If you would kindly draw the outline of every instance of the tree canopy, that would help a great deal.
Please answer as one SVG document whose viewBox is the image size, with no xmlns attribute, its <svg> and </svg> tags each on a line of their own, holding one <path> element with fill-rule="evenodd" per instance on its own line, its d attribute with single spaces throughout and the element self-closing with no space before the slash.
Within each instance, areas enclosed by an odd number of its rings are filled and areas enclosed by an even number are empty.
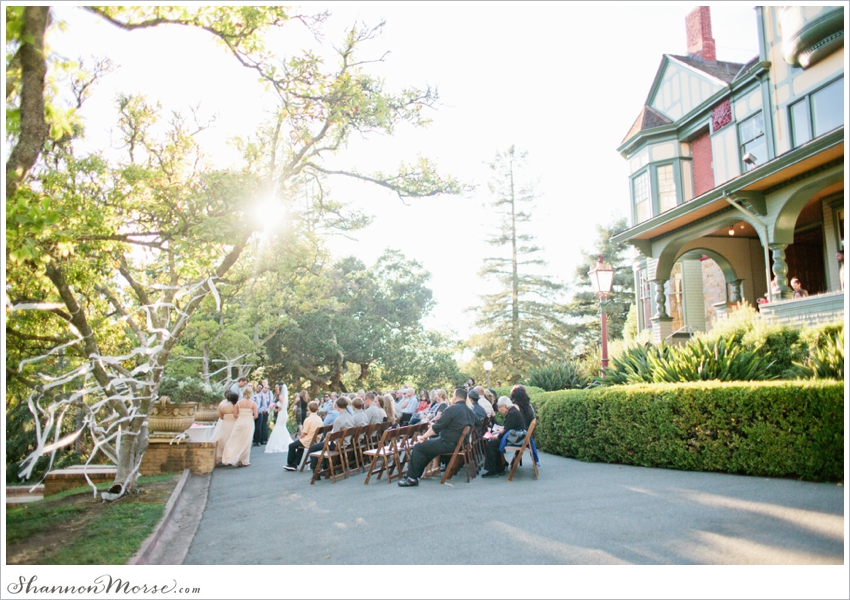
<svg viewBox="0 0 850 600">
<path fill-rule="evenodd" d="M 89 92 L 97 76 L 73 80 L 53 94 L 48 86 L 54 61 L 45 42 L 49 32 L 49 7 L 7 8 L 7 73 L 11 74 L 7 118 L 12 150 L 7 161 L 7 337 L 14 347 L 7 355 L 7 373 L 14 381 L 7 403 L 27 401 L 36 421 L 37 445 L 22 473 L 30 475 L 39 456 L 53 453 L 81 433 L 59 440 L 63 419 L 72 406 L 85 411 L 85 428 L 95 441 L 95 450 L 119 465 L 112 493 L 120 495 L 133 487 L 147 442 L 146 419 L 164 370 L 196 311 L 208 301 L 219 311 L 228 286 L 244 286 L 257 272 L 245 262 L 263 253 L 263 223 L 251 217 L 262 199 L 270 207 L 298 211 L 297 199 L 309 179 L 319 188 L 298 223 L 319 227 L 356 227 L 364 218 L 331 201 L 321 184 L 326 176 L 356 177 L 393 190 L 402 198 L 461 192 L 461 183 L 437 173 L 430 161 L 421 157 L 387 172 L 362 174 L 353 168 L 328 167 L 324 160 L 344 148 L 352 133 L 391 133 L 399 123 L 425 126 L 422 110 L 436 102 L 435 92 L 412 87 L 393 93 L 367 71 L 372 61 L 360 57 L 361 46 L 375 38 L 381 28 L 353 26 L 337 48 L 337 64 L 327 65 L 310 52 L 280 57 L 265 46 L 263 33 L 294 21 L 318 29 L 324 16 L 303 17 L 281 7 L 90 7 L 86 9 L 127 30 L 172 24 L 200 28 L 225 45 L 242 65 L 257 72 L 280 102 L 264 143 L 245 146 L 246 163 L 223 170 L 210 168 L 194 136 L 198 125 L 178 112 L 165 120 L 158 107 L 139 96 L 119 96 L 119 128 L 126 155 L 109 159 L 97 152 L 79 155 L 71 142 L 86 135 L 81 127 L 53 127 L 60 105 L 72 116 L 86 98 L 73 81 L 86 81 Z M 399 287 L 386 293 L 411 293 L 410 301 L 399 303 L 400 319 L 431 298 L 416 297 L 417 287 L 399 278 Z M 308 235 L 293 245 L 292 264 L 308 265 L 315 240 Z M 255 313 L 252 327 L 269 332 L 288 324 L 268 322 Z M 216 332 L 197 324 L 194 335 L 212 340 Z"/>
</svg>

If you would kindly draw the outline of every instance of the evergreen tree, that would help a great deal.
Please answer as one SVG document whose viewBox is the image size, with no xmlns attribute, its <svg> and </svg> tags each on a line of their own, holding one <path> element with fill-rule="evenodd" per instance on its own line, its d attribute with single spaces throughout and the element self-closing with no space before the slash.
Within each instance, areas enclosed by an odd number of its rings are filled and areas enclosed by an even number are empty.
<svg viewBox="0 0 850 600">
<path fill-rule="evenodd" d="M 607 299 L 606 309 L 609 340 L 622 338 L 624 326 L 630 309 L 634 304 L 634 278 L 633 271 L 627 256 L 627 245 L 611 243 L 611 237 L 627 227 L 625 218 L 619 218 L 605 225 L 596 225 L 598 237 L 593 250 L 589 252 L 582 251 L 582 260 L 575 271 L 574 282 L 574 294 L 567 306 L 567 312 L 572 321 L 568 328 L 573 344 L 573 354 L 575 358 L 581 357 L 601 344 L 601 328 L 599 314 L 599 299 L 593 290 L 587 273 L 594 268 L 600 256 L 615 269 L 612 290 Z"/>
<path fill-rule="evenodd" d="M 562 285 L 539 273 L 546 263 L 539 255 L 541 248 L 535 244 L 529 225 L 535 196 L 534 184 L 523 179 L 523 170 L 526 166 L 527 153 L 519 152 L 512 145 L 507 151 L 497 154 L 495 159 L 489 166 L 494 173 L 489 188 L 494 199 L 492 205 L 501 219 L 499 231 L 486 241 L 504 252 L 501 256 L 486 258 L 480 274 L 483 278 L 497 281 L 501 288 L 498 293 L 483 296 L 483 306 L 477 309 L 476 325 L 482 333 L 471 338 L 478 362 L 489 360 L 494 363 L 493 377 L 512 383 L 519 381 L 529 369 L 540 361 L 541 355 L 560 353 L 563 343 L 555 330 L 564 326 L 561 307 L 555 301 L 557 294 L 563 289 Z"/>
</svg>

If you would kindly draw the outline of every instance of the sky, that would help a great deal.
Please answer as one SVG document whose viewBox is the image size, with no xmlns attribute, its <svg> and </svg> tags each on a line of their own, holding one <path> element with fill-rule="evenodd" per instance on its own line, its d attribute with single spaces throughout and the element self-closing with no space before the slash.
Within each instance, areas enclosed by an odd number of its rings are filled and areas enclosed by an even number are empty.
<svg viewBox="0 0 850 600">
<path fill-rule="evenodd" d="M 436 160 L 441 169 L 476 187 L 467 197 L 444 197 L 401 202 L 395 195 L 373 186 L 342 181 L 331 184 L 335 195 L 375 217 L 371 225 L 351 239 L 333 239 L 330 246 L 336 255 L 356 255 L 369 265 L 388 247 L 420 262 L 429 271 L 436 304 L 425 326 L 466 338 L 473 330 L 473 315 L 464 311 L 494 287 L 477 276 L 484 258 L 500 251 L 484 241 L 498 225 L 490 204 L 488 162 L 512 145 L 528 153 L 527 179 L 538 181 L 532 229 L 548 263 L 546 274 L 570 284 L 583 249 L 590 251 L 596 238 L 595 226 L 625 215 L 629 204 L 626 163 L 616 150 L 642 107 L 663 53 L 686 54 L 685 17 L 696 5 L 673 3 L 586 3 L 532 2 L 355 2 L 298 4 L 303 13 L 332 12 L 325 29 L 325 43 L 332 44 L 353 22 L 386 23 L 381 36 L 365 46 L 364 58 L 376 58 L 389 51 L 384 61 L 371 67 L 393 90 L 412 85 L 437 87 L 441 101 L 427 129 L 400 126 L 394 136 L 357 140 L 334 161 L 350 167 L 388 170 L 421 154 Z M 69 58 L 107 55 L 119 68 L 101 82 L 82 111 L 92 148 L 117 147 L 109 132 L 114 122 L 116 94 L 142 92 L 168 109 L 183 110 L 199 104 L 202 115 L 217 115 L 214 125 L 199 138 L 220 167 L 239 159 L 228 139 L 252 132 L 274 104 L 253 75 L 203 33 L 173 26 L 125 33 L 78 8 L 60 5 L 54 12 L 68 27 L 50 40 L 52 48 Z M 718 59 L 744 62 L 757 54 L 756 15 L 750 3 L 724 3 L 711 6 Z M 294 26 L 269 43 L 282 57 L 312 42 L 310 37 Z"/>
<path fill-rule="evenodd" d="M 350 166 L 387 169 L 420 153 L 435 159 L 444 170 L 478 187 L 470 197 L 412 200 L 406 206 L 390 193 L 365 185 L 336 184 L 333 191 L 375 217 L 372 225 L 352 240 L 333 240 L 332 246 L 339 255 L 354 254 L 369 264 L 389 246 L 422 263 L 431 273 L 436 305 L 427 326 L 464 337 L 471 332 L 472 316 L 465 312 L 488 287 L 477 276 L 484 257 L 493 253 L 483 240 L 496 226 L 489 204 L 487 161 L 513 144 L 529 153 L 529 179 L 539 179 L 534 228 L 553 278 L 570 282 L 583 249 L 590 250 L 596 236 L 595 226 L 625 214 L 629 203 L 626 162 L 615 150 L 641 110 L 663 53 L 686 54 L 685 17 L 697 4 L 676 3 L 444 2 L 302 3 L 305 13 L 331 9 L 325 40 L 333 42 L 357 19 L 372 24 L 387 20 L 382 36 L 368 45 L 371 57 L 391 52 L 374 70 L 393 90 L 410 85 L 438 87 L 442 105 L 432 114 L 433 124 L 425 130 L 400 127 L 395 137 L 357 141 L 339 160 Z M 250 134 L 273 104 L 255 78 L 203 33 L 173 26 L 126 33 L 71 5 L 56 6 L 54 15 L 67 23 L 66 31 L 49 39 L 52 49 L 70 58 L 106 55 L 120 67 L 100 84 L 81 112 L 92 148 L 116 147 L 110 131 L 115 119 L 114 100 L 117 94 L 142 92 L 168 109 L 184 110 L 199 103 L 202 113 L 218 115 L 214 126 L 199 137 L 220 167 L 239 158 L 227 142 L 233 136 Z M 680 567 L 619 568 L 616 577 L 599 578 L 613 570 L 544 567 L 528 573 L 550 593 L 594 597 L 599 595 L 670 597 L 716 592 L 746 596 L 807 594 L 822 580 L 819 569 L 771 567 L 730 578 L 730 571 L 701 566 L 699 573 Z M 743 63 L 757 54 L 756 16 L 751 3 L 726 2 L 710 6 L 718 59 Z M 153 567 L 149 577 L 166 573 L 182 582 L 219 580 L 221 598 L 245 579 L 227 578 L 213 566 L 176 571 Z M 513 581 L 502 583 L 503 571 L 484 566 L 474 568 L 481 585 L 476 593 L 498 596 L 515 591 Z M 275 575 L 293 595 L 313 577 L 322 577 L 320 566 L 297 569 L 275 568 Z M 295 30 L 274 41 L 282 56 L 310 40 Z M 468 567 L 445 567 L 439 572 L 450 579 L 468 581 Z M 356 569 L 341 567 L 342 581 L 351 581 Z M 407 579 L 400 569 L 388 574 L 393 583 Z M 68 567 L 67 572 L 88 575 L 87 567 Z M 427 585 L 405 594 L 434 593 Z M 544 587 L 551 576 L 558 575 L 558 586 Z M 283 593 L 274 587 L 256 593 Z"/>
</svg>

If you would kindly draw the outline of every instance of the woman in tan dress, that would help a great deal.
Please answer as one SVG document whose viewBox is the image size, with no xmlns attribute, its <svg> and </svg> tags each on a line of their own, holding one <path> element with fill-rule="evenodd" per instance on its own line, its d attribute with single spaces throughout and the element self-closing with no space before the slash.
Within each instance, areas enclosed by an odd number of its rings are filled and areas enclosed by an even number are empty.
<svg viewBox="0 0 850 600">
<path fill-rule="evenodd" d="M 216 443 L 215 458 L 216 465 L 221 464 L 225 446 L 231 434 L 236 421 L 236 415 L 237 409 L 234 405 L 238 402 L 239 396 L 235 392 L 229 391 L 225 393 L 225 399 L 218 405 L 217 410 L 219 418 L 212 439 Z"/>
<path fill-rule="evenodd" d="M 243 398 L 235 404 L 238 414 L 234 426 L 225 446 L 221 462 L 226 465 L 240 466 L 250 466 L 250 454 L 254 432 L 254 421 L 258 416 L 258 409 L 256 403 L 251 399 L 252 391 L 247 385 L 243 393 Z"/>
</svg>

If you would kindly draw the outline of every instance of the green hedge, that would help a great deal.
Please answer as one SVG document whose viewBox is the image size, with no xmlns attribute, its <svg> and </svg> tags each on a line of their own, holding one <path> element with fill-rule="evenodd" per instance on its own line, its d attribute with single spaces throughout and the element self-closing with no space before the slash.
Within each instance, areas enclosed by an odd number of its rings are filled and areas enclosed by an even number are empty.
<svg viewBox="0 0 850 600">
<path fill-rule="evenodd" d="M 668 384 L 646 384 L 554 392 L 537 395 L 531 400 L 538 409 L 539 423 L 535 437 L 540 450 L 581 460 L 700 471 L 716 471 L 761 476 L 794 477 L 818 481 L 838 481 L 844 478 L 844 382 L 818 380 L 785 382 L 703 382 Z"/>
<path fill-rule="evenodd" d="M 510 393 L 514 386 L 510 385 L 497 388 L 493 388 L 496 393 L 497 399 L 502 396 L 506 396 L 510 397 Z M 525 386 L 530 398 L 536 394 L 546 393 L 544 389 L 532 386 Z"/>
</svg>

